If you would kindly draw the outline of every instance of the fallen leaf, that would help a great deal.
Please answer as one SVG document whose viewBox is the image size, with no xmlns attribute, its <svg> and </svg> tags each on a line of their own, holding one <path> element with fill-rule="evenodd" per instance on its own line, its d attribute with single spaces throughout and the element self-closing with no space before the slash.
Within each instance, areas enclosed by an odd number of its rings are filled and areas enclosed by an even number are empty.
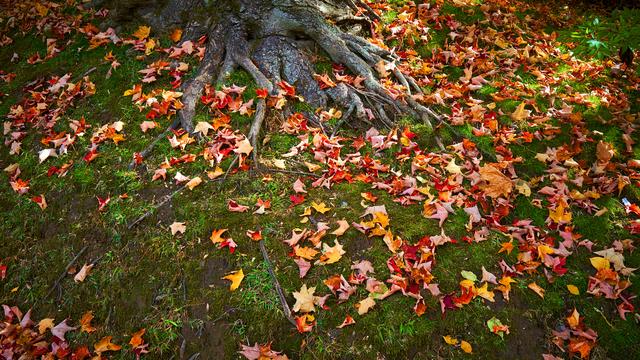
<svg viewBox="0 0 640 360">
<path fill-rule="evenodd" d="M 462 340 L 460 343 L 460 348 L 466 353 L 470 354 L 473 352 L 471 344 L 466 341 Z"/>
<path fill-rule="evenodd" d="M 180 41 L 181 38 L 183 33 L 183 30 L 177 28 L 173 30 L 170 36 L 170 38 L 173 42 L 177 42 Z"/>
<path fill-rule="evenodd" d="M 132 34 L 135 37 L 139 39 L 137 40 L 143 40 L 147 38 L 150 34 L 151 28 L 147 26 L 139 26 L 137 30 Z"/>
<path fill-rule="evenodd" d="M 211 239 L 212 243 L 217 244 L 222 242 L 226 239 L 224 239 L 220 236 L 225 232 L 228 230 L 226 229 L 220 229 L 218 230 L 213 230 L 211 235 L 210 237 L 210 241 Z"/>
<path fill-rule="evenodd" d="M 461 168 L 455 162 L 455 158 L 453 158 L 448 164 L 445 168 L 450 174 L 461 174 Z"/>
<path fill-rule="evenodd" d="M 337 222 L 339 226 L 336 230 L 334 230 L 331 234 L 338 236 L 339 236 L 343 235 L 350 226 L 348 222 L 344 219 L 340 220 L 337 221 Z"/>
<path fill-rule="evenodd" d="M 324 243 L 323 246 L 323 252 L 316 264 L 320 264 L 325 265 L 334 263 L 340 260 L 342 256 L 346 253 L 343 249 L 342 245 L 336 239 L 334 242 L 334 246 L 330 247 L 328 244 Z"/>
<path fill-rule="evenodd" d="M 214 128 L 211 124 L 207 122 L 202 121 L 197 123 L 194 129 L 194 132 L 198 132 L 207 137 L 209 130 L 214 130 Z"/>
<path fill-rule="evenodd" d="M 514 121 L 519 122 L 521 122 L 525 120 L 530 116 L 531 112 L 530 110 L 526 110 L 525 107 L 525 102 L 521 102 L 517 107 L 513 113 L 512 112 L 511 117 Z"/>
<path fill-rule="evenodd" d="M 568 291 L 573 295 L 580 295 L 580 292 L 577 286 L 569 284 L 567 286 Z"/>
<path fill-rule="evenodd" d="M 43 334 L 48 330 L 53 328 L 54 326 L 54 319 L 52 318 L 43 318 L 38 324 L 38 330 L 39 334 Z"/>
<path fill-rule="evenodd" d="M 129 342 L 130 345 L 134 348 L 136 348 L 144 344 L 144 339 L 141 337 L 145 334 L 146 330 L 146 329 L 143 328 L 133 334 Z"/>
<path fill-rule="evenodd" d="M 237 202 L 233 200 L 229 200 L 227 204 L 228 206 L 228 210 L 232 212 L 245 212 L 249 210 L 249 207 L 247 206 L 241 205 L 237 203 Z"/>
<path fill-rule="evenodd" d="M 312 264 L 302 258 L 297 258 L 293 261 L 298 265 L 299 271 L 299 276 L 300 278 L 304 278 L 311 267 Z"/>
<path fill-rule="evenodd" d="M 315 287 L 307 288 L 306 284 L 303 284 L 300 290 L 292 293 L 296 301 L 292 309 L 295 312 L 301 312 L 306 313 L 315 311 L 314 303 L 315 297 L 314 298 Z"/>
<path fill-rule="evenodd" d="M 233 151 L 237 154 L 242 154 L 246 155 L 250 154 L 253 149 L 249 140 L 245 138 L 241 141 L 237 143 L 236 144 L 236 149 Z"/>
<path fill-rule="evenodd" d="M 174 235 L 177 233 L 179 233 L 184 234 L 186 227 L 185 222 L 175 222 L 170 225 L 171 234 Z"/>
<path fill-rule="evenodd" d="M 542 298 L 544 298 L 544 296 L 545 290 L 538 285 L 534 282 L 529 284 L 528 285 L 527 287 L 532 290 Z"/>
<path fill-rule="evenodd" d="M 495 167 L 491 165 L 485 165 L 479 169 L 480 176 L 484 183 L 479 186 L 484 191 L 486 195 L 493 198 L 506 197 L 512 192 L 513 187 L 513 183 Z"/>
<path fill-rule="evenodd" d="M 188 181 L 185 186 L 191 190 L 197 186 L 202 183 L 202 179 L 199 177 L 194 177 L 194 178 Z"/>
<path fill-rule="evenodd" d="M 593 267 L 598 270 L 608 269 L 610 268 L 610 264 L 609 260 L 603 257 L 593 257 L 589 259 Z"/>
<path fill-rule="evenodd" d="M 454 338 L 449 335 L 445 335 L 447 336 L 443 336 L 444 341 L 448 344 L 451 345 L 458 345 L 459 341 L 455 338 Z"/>
<path fill-rule="evenodd" d="M 240 269 L 240 270 L 232 272 L 222 278 L 222 279 L 229 280 L 231 281 L 230 290 L 230 291 L 234 291 L 238 288 L 244 277 L 244 274 L 242 269 Z"/>
<path fill-rule="evenodd" d="M 347 314 L 344 320 L 341 325 L 337 326 L 337 328 L 343 328 L 346 326 L 350 325 L 355 324 L 355 320 L 348 314 Z"/>
<path fill-rule="evenodd" d="M 94 351 L 99 355 L 100 355 L 104 352 L 111 351 L 119 351 L 122 347 L 118 345 L 111 342 L 112 338 L 112 336 L 106 336 L 99 341 L 99 342 L 94 345 Z"/>
<path fill-rule="evenodd" d="M 94 264 L 87 264 L 85 263 L 82 267 L 80 271 L 74 276 L 74 280 L 76 283 L 81 282 L 83 282 L 88 275 L 91 271 L 94 266 Z"/>
<path fill-rule="evenodd" d="M 96 328 L 91 325 L 91 322 L 94 317 L 92 311 L 87 311 L 87 312 L 83 314 L 80 320 L 81 329 L 81 333 L 82 332 L 90 333 L 96 331 Z"/>
<path fill-rule="evenodd" d="M 294 191 L 297 193 L 307 193 L 306 189 L 305 191 L 305 186 L 303 182 L 298 178 L 294 183 L 293 186 Z"/>
<path fill-rule="evenodd" d="M 355 306 L 359 315 L 361 315 L 365 314 L 376 304 L 374 299 L 372 297 L 368 297 L 355 304 Z"/>
<path fill-rule="evenodd" d="M 32 199 L 33 203 L 34 202 L 42 209 L 40 210 L 45 210 L 47 207 L 47 203 L 45 198 L 43 194 L 39 194 L 41 195 L 35 196 Z"/>
<path fill-rule="evenodd" d="M 327 207 L 325 203 L 323 202 L 320 203 L 312 202 L 311 205 L 312 208 L 318 212 L 322 214 L 326 213 L 328 211 L 332 209 L 328 207 Z"/>
</svg>

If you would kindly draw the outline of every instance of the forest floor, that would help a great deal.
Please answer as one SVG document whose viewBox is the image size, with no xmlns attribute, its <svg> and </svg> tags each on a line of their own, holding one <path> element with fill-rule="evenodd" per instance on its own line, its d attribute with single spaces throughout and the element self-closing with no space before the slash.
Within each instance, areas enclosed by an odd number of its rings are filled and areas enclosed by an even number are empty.
<svg viewBox="0 0 640 360">
<path fill-rule="evenodd" d="M 563 358 L 640 359 L 639 284 L 632 269 L 640 267 L 640 251 L 632 251 L 640 233 L 640 137 L 637 130 L 640 110 L 640 61 L 628 68 L 619 59 L 618 48 L 628 45 L 640 50 L 640 10 L 606 10 L 553 2 L 485 1 L 435 1 L 419 10 L 405 0 L 376 1 L 383 20 L 374 29 L 377 39 L 399 53 L 424 90 L 422 101 L 448 116 L 436 132 L 447 148 L 440 152 L 428 127 L 409 118 L 400 119 L 398 130 L 363 131 L 345 126 L 334 139 L 309 125 L 270 110 L 260 153 L 263 169 L 275 169 L 256 173 L 249 160 L 225 173 L 233 161 L 233 150 L 246 155 L 243 138 L 251 123 L 251 112 L 238 109 L 256 97 L 256 87 L 247 73 L 237 69 L 226 82 L 227 88 L 209 94 L 232 104 L 199 106 L 196 121 L 212 140 L 191 142 L 182 134 L 163 138 L 143 164 L 130 171 L 130 161 L 170 124 L 167 114 L 178 105 L 171 81 L 187 80 L 198 61 L 196 53 L 170 59 L 161 49 L 181 49 L 177 34 L 147 34 L 142 22 L 115 29 L 124 42 L 116 44 L 100 25 L 104 18 L 44 1 L 0 13 L 0 114 L 5 122 L 4 143 L 0 151 L 0 232 L 0 304 L 6 304 L 4 328 L 23 319 L 14 305 L 42 327 L 44 348 L 68 347 L 77 353 L 83 346 L 104 357 L 130 359 L 136 352 L 149 359 L 238 358 L 243 345 L 267 344 L 291 358 L 320 359 L 478 358 L 541 359 L 544 353 Z M 287 321 L 259 245 L 260 235 L 289 305 L 300 323 L 298 329 Z M 315 71 L 333 80 L 344 71 L 318 56 Z M 14 126 L 29 114 L 51 121 L 53 128 Z M 205 160 L 201 154 L 216 141 L 232 149 Z M 20 341 L 1 331 L 0 349 L 17 348 Z M 224 277 L 240 269 L 244 275 L 235 291 Z M 78 330 L 59 331 L 53 340 L 48 329 L 64 321 Z M 189 186 L 154 211 L 154 206 L 188 182 Z M 300 101 L 288 98 L 296 111 L 315 111 Z M 62 22 L 71 30 L 59 38 L 52 34 Z M 339 121 L 325 108 L 328 129 Z M 22 30 L 7 25 L 19 11 L 18 23 Z M 152 209 L 152 214 L 133 226 L 129 224 Z M 36 23 L 58 24 L 38 31 Z M 158 97 L 155 107 L 143 99 Z"/>
</svg>

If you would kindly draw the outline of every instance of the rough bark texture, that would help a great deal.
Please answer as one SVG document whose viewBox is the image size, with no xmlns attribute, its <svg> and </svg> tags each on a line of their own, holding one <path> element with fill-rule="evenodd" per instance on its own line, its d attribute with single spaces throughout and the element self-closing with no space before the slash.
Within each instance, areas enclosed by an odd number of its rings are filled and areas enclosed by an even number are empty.
<svg viewBox="0 0 640 360">
<path fill-rule="evenodd" d="M 410 76 L 396 69 L 392 71 L 395 80 L 405 88 L 405 96 L 400 99 L 393 99 L 378 80 L 375 66 L 381 62 L 394 64 L 398 60 L 392 53 L 373 45 L 357 34 L 362 25 L 379 18 L 362 0 L 175 0 L 155 1 L 139 0 L 133 1 L 113 0 L 104 4 L 112 8 L 116 18 L 143 18 L 156 29 L 170 30 L 177 27 L 185 29 L 185 39 L 193 39 L 203 35 L 208 35 L 207 51 L 196 76 L 183 85 L 183 108 L 178 115 L 179 125 L 189 132 L 193 131 L 193 120 L 196 104 L 205 84 L 215 81 L 220 84 L 236 68 L 242 68 L 252 76 L 259 87 L 275 92 L 279 81 L 283 80 L 296 86 L 297 91 L 314 107 L 323 107 L 331 103 L 344 108 L 344 116 L 340 124 L 374 123 L 392 128 L 397 115 L 410 115 L 431 126 L 431 120 L 439 120 L 437 115 L 413 99 L 410 94 L 422 91 Z M 359 89 L 343 84 L 323 91 L 313 77 L 313 67 L 308 54 L 322 50 L 332 62 L 344 65 L 355 75 L 363 78 L 364 89 Z M 267 111 L 264 101 L 257 101 L 257 110 L 248 138 L 257 147 L 260 130 Z"/>
</svg>

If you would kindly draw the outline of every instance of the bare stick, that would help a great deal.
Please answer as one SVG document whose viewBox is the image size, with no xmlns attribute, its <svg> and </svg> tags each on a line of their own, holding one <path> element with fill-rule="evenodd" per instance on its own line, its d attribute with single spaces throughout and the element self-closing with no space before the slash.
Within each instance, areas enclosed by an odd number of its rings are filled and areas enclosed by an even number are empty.
<svg viewBox="0 0 640 360">
<path fill-rule="evenodd" d="M 73 265 L 79 258 L 88 248 L 88 245 L 82 248 L 77 254 L 67 265 L 64 270 L 60 275 L 53 285 L 50 289 L 45 298 L 49 297 L 53 291 L 53 290 L 57 288 L 64 277 L 65 277 L 69 270 Z"/>
<path fill-rule="evenodd" d="M 322 176 L 313 173 L 301 171 L 271 168 L 267 168 L 261 167 L 258 171 L 273 172 L 291 174 L 305 176 L 309 176 L 317 178 L 319 178 Z"/>
<path fill-rule="evenodd" d="M 171 193 L 171 194 L 165 196 L 161 202 L 154 206 L 144 214 L 132 222 L 126 228 L 131 229 L 139 223 L 141 222 L 152 214 L 159 208 L 166 204 L 168 202 L 176 195 L 186 188 L 186 185 L 184 185 Z"/>
<path fill-rule="evenodd" d="M 292 325 L 297 326 L 295 321 L 293 318 L 292 313 L 288 305 L 286 298 L 277 278 L 274 271 L 264 244 L 264 240 L 260 240 L 259 243 L 260 249 L 264 259 L 267 265 L 269 274 L 272 278 L 273 282 L 278 294 L 279 299 L 283 309 L 284 314 L 287 319 Z"/>
</svg>

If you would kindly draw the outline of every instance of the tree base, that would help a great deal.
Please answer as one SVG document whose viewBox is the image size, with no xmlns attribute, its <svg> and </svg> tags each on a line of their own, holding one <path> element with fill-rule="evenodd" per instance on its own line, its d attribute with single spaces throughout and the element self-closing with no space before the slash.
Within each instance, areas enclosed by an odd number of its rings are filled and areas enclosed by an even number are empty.
<svg viewBox="0 0 640 360">
<path fill-rule="evenodd" d="M 299 94 L 312 106 L 323 108 L 331 102 L 345 110 L 342 119 L 335 128 L 329 129 L 333 135 L 344 124 L 354 125 L 358 123 L 393 128 L 399 116 L 408 115 L 421 120 L 431 128 L 431 120 L 440 120 L 440 116 L 413 99 L 413 92 L 421 94 L 422 90 L 410 75 L 402 73 L 395 65 L 400 60 L 393 54 L 370 43 L 362 37 L 343 30 L 338 24 L 366 24 L 378 15 L 361 1 L 345 0 L 308 1 L 304 0 L 266 0 L 262 1 L 240 0 L 220 0 L 208 5 L 198 0 L 183 1 L 169 0 L 155 21 L 160 28 L 169 28 L 177 23 L 186 27 L 186 36 L 197 36 L 205 31 L 208 38 L 206 52 L 195 77 L 184 84 L 183 91 L 183 109 L 178 112 L 179 126 L 191 133 L 194 129 L 193 121 L 197 102 L 205 86 L 215 80 L 217 84 L 223 83 L 233 70 L 239 67 L 248 72 L 259 86 L 274 95 L 277 90 L 274 85 L 283 80 L 295 86 Z M 312 51 L 312 47 L 322 49 L 332 62 L 343 65 L 357 77 L 361 86 L 357 87 L 343 83 L 323 90 L 314 77 L 313 65 L 305 51 Z M 254 148 L 254 159 L 257 155 L 258 138 L 267 112 L 265 100 L 259 99 L 248 137 Z M 380 83 L 378 76 L 387 71 L 402 87 L 402 93 L 393 95 Z M 314 114 L 307 114 L 312 122 L 322 126 Z M 184 16 L 189 13 L 214 14 L 210 16 Z M 354 9 L 367 16 L 355 16 Z"/>
</svg>

